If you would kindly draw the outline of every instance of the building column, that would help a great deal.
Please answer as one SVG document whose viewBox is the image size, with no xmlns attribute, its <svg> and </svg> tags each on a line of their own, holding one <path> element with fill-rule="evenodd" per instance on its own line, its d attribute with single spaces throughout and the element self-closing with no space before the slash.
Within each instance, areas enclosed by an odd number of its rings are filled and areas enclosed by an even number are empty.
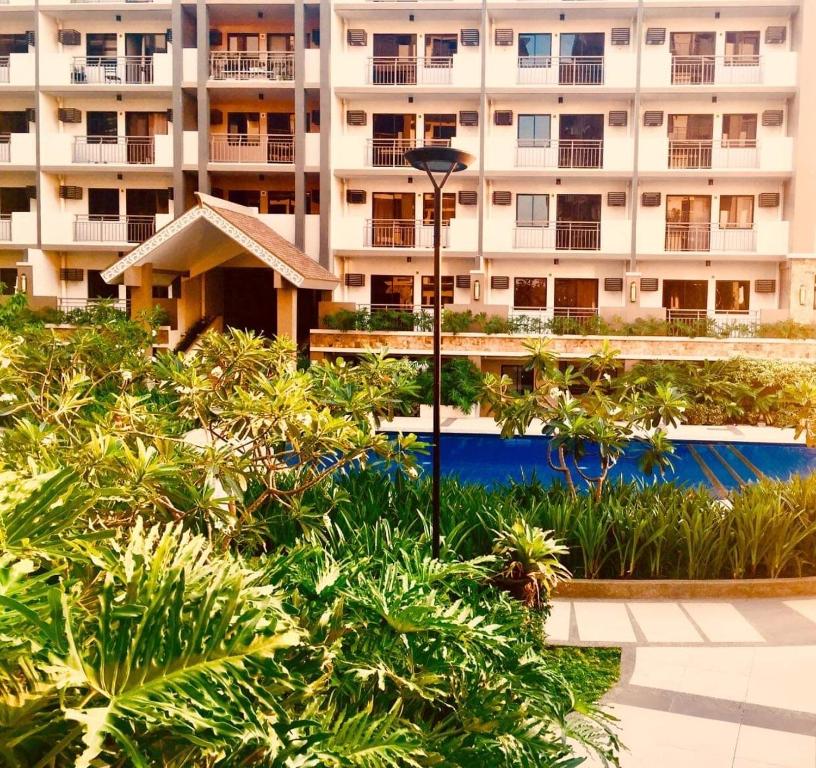
<svg viewBox="0 0 816 768">
<path fill-rule="evenodd" d="M 305 17 L 304 0 L 295 0 L 294 9 L 294 67 L 295 77 L 294 100 L 295 125 L 294 130 L 295 190 L 295 245 L 302 250 L 305 248 L 305 132 L 306 128 L 305 87 Z"/>
<path fill-rule="evenodd" d="M 297 287 L 282 278 L 276 272 L 275 277 L 276 288 L 277 336 L 288 336 L 293 342 L 297 342 Z"/>
<path fill-rule="evenodd" d="M 125 276 L 125 282 L 131 289 L 131 317 L 136 318 L 142 313 L 149 313 L 153 307 L 153 268 L 152 263 L 147 263 L 137 267 L 133 267 L 127 270 Z"/>
<path fill-rule="evenodd" d="M 202 276 L 198 275 L 191 278 L 182 278 L 180 295 L 177 308 L 177 317 L 178 331 L 181 336 L 195 323 L 202 317 Z"/>
<path fill-rule="evenodd" d="M 196 30 L 198 59 L 197 64 L 197 119 L 198 141 L 198 190 L 209 195 L 210 189 L 209 177 L 207 166 L 209 159 L 210 113 L 207 83 L 209 78 L 209 14 L 206 0 L 197 0 L 196 7 L 197 26 Z M 181 162 L 177 158 L 176 163 Z"/>
</svg>

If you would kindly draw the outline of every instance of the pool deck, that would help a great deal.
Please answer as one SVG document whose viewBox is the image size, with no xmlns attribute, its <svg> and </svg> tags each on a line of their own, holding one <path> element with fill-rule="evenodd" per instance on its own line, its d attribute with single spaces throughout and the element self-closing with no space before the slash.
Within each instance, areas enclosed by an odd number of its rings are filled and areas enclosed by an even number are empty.
<svg viewBox="0 0 816 768">
<path fill-rule="evenodd" d="M 708 426 L 703 425 L 680 425 L 676 427 L 668 427 L 666 431 L 671 439 L 692 441 L 713 442 L 786 444 L 805 444 L 804 436 L 797 440 L 794 435 L 794 430 L 767 426 L 737 425 Z M 499 434 L 500 430 L 494 420 L 488 417 L 450 417 L 442 419 L 442 433 L 459 434 Z M 406 433 L 429 433 L 432 429 L 432 422 L 430 414 L 417 417 L 398 417 L 381 425 L 381 431 L 392 431 Z M 526 434 L 532 436 L 541 435 L 542 423 L 535 420 Z"/>
</svg>

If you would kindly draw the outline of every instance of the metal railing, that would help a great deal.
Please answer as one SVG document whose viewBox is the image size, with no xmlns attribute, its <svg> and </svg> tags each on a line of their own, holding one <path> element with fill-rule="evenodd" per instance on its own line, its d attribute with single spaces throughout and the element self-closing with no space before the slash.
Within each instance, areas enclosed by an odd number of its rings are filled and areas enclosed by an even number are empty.
<svg viewBox="0 0 816 768">
<path fill-rule="evenodd" d="M 210 136 L 210 162 L 273 164 L 289 164 L 294 163 L 294 137 L 290 135 L 262 134 L 219 134 Z"/>
<path fill-rule="evenodd" d="M 250 52 L 218 51 L 210 53 L 210 78 L 214 80 L 261 80 L 294 81 L 294 52 L 276 52 L 266 51 Z"/>
<path fill-rule="evenodd" d="M 74 242 L 117 242 L 140 243 L 152 236 L 156 229 L 154 215 L 96 215 L 76 214 L 74 222 Z"/>
<path fill-rule="evenodd" d="M 664 247 L 665 251 L 695 252 L 723 251 L 752 252 L 756 250 L 756 230 L 753 224 L 740 225 L 736 224 L 667 222 L 666 226 Z"/>
<path fill-rule="evenodd" d="M 684 140 L 669 139 L 668 163 L 669 169 L 743 168 L 755 168 L 759 166 L 759 151 L 756 139 Z"/>
<path fill-rule="evenodd" d="M 524 335 L 551 335 L 585 333 L 591 332 L 597 327 L 599 320 L 599 312 L 597 307 L 569 307 L 565 306 L 543 307 L 528 307 L 514 306 L 509 311 L 509 316 L 514 326 L 511 332 Z"/>
<path fill-rule="evenodd" d="M 762 61 L 759 55 L 673 55 L 671 62 L 671 83 L 677 85 L 710 84 L 757 84 L 762 82 Z"/>
<path fill-rule="evenodd" d="M 0 56 L 0 83 L 6 83 L 10 82 L 10 60 L 8 56 Z"/>
<path fill-rule="evenodd" d="M 72 162 L 77 163 L 102 164 L 155 164 L 155 147 L 154 136 L 76 136 L 74 140 L 72 151 Z"/>
<path fill-rule="evenodd" d="M 130 84 L 149 84 L 153 82 L 153 63 L 152 56 L 79 56 L 72 59 L 70 74 L 70 82 L 74 84 L 103 84 L 107 85 Z"/>
<path fill-rule="evenodd" d="M 689 335 L 715 335 L 728 337 L 755 337 L 760 323 L 760 312 L 756 310 L 719 310 L 666 308 L 666 321 L 683 331 L 687 325 Z"/>
<path fill-rule="evenodd" d="M 514 247 L 519 248 L 543 250 L 600 250 L 601 244 L 601 222 L 581 222 L 571 221 L 529 222 L 517 221 L 514 232 Z"/>
<path fill-rule="evenodd" d="M 398 248 L 433 248 L 433 224 L 422 220 L 406 219 L 368 219 L 365 232 L 366 237 L 365 244 L 369 247 Z M 443 222 L 441 229 L 441 247 L 447 247 L 449 243 L 449 226 L 447 222 Z"/>
<path fill-rule="evenodd" d="M 409 165 L 403 156 L 405 152 L 416 147 L 429 146 L 450 147 L 450 139 L 432 139 L 412 138 L 406 139 L 374 138 L 367 141 L 367 165 L 375 167 L 401 167 Z"/>
<path fill-rule="evenodd" d="M 516 166 L 521 167 L 596 168 L 603 168 L 603 140 L 547 139 L 519 139 L 516 145 Z"/>
<path fill-rule="evenodd" d="M 450 84 L 452 80 L 453 57 L 369 57 L 369 84 L 380 85 L 444 84 Z"/>
<path fill-rule="evenodd" d="M 128 300 L 119 298 L 58 298 L 57 303 L 57 308 L 63 312 L 69 312 L 77 310 L 85 310 L 100 306 L 106 306 L 124 313 L 129 313 L 130 303 Z M 134 0 L 125 0 L 131 2 Z M 86 2 L 89 0 L 82 0 Z M 143 2 L 146 0 L 139 0 Z"/>
<path fill-rule="evenodd" d="M 11 216 L 6 214 L 7 215 L 0 215 L 0 241 L 7 242 L 12 240 L 12 226 Z"/>
<path fill-rule="evenodd" d="M 604 56 L 520 56 L 517 62 L 517 76 L 519 84 L 578 85 L 599 85 L 604 83 Z"/>
<path fill-rule="evenodd" d="M 0 134 L 0 162 L 10 162 L 11 158 L 10 147 L 10 134 Z"/>
</svg>

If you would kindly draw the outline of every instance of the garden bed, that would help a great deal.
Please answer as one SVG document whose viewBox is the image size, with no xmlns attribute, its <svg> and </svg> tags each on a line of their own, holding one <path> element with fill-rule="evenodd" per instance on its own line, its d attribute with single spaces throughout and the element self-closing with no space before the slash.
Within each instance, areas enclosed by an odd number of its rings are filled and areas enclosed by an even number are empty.
<svg viewBox="0 0 816 768">
<path fill-rule="evenodd" d="M 573 599 L 577 598 L 600 599 L 718 599 L 777 598 L 816 596 L 816 577 L 799 577 L 801 578 L 682 580 L 675 579 L 657 580 L 593 579 L 574 579 L 560 584 L 554 593 L 555 597 Z"/>
</svg>

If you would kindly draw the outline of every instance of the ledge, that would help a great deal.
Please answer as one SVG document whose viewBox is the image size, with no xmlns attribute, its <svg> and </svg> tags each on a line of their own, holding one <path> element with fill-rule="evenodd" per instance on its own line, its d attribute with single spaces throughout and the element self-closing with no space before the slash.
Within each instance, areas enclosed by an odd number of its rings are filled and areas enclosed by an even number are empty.
<svg viewBox="0 0 816 768">
<path fill-rule="evenodd" d="M 576 579 L 564 582 L 553 593 L 553 597 L 564 598 L 619 599 L 687 599 L 710 598 L 720 599 L 751 598 L 772 598 L 816 596 L 816 577 L 795 578 L 714 580 L 654 580 Z"/>
</svg>

